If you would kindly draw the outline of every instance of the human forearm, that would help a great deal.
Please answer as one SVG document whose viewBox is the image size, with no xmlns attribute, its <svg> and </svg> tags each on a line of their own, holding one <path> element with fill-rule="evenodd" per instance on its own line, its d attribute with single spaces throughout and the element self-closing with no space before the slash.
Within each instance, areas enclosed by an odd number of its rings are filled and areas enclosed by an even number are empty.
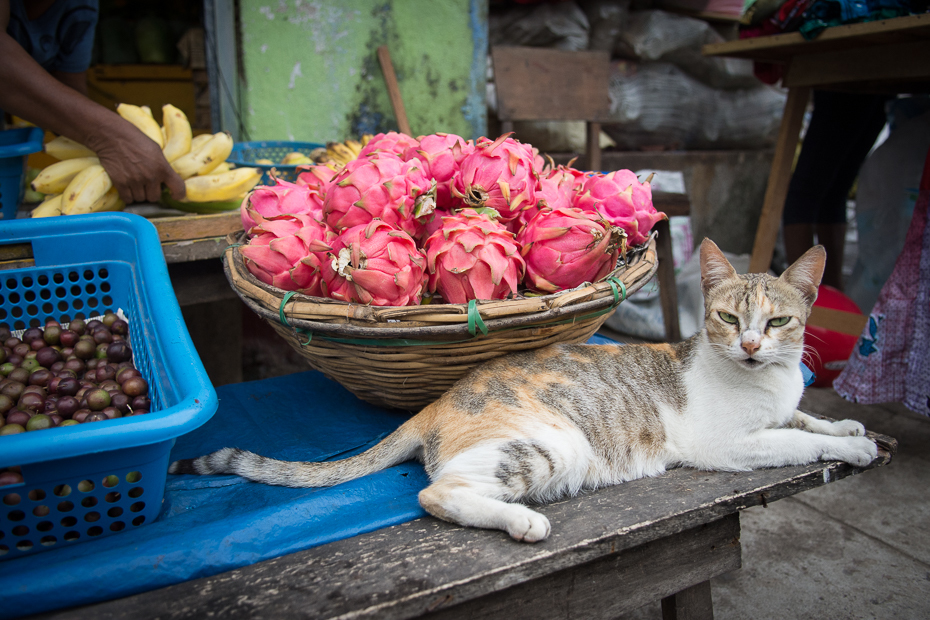
<svg viewBox="0 0 930 620">
<path fill-rule="evenodd" d="M 125 202 L 158 201 L 162 184 L 166 184 L 175 198 L 183 198 L 185 191 L 183 181 L 172 169 L 164 157 L 159 146 L 134 126 L 114 112 L 94 102 L 71 87 L 64 85 L 43 69 L 5 31 L 0 34 L 0 107 L 45 129 L 71 138 L 95 151 L 118 191 Z"/>
<path fill-rule="evenodd" d="M 0 32 L 0 58 L 4 59 L 0 64 L 0 84 L 5 85 L 0 91 L 0 108 L 55 133 L 67 136 L 95 150 L 100 141 L 97 127 L 107 127 L 120 121 L 127 124 L 114 112 L 108 110 L 60 82 L 47 72 L 11 37 L 4 32 Z"/>
</svg>

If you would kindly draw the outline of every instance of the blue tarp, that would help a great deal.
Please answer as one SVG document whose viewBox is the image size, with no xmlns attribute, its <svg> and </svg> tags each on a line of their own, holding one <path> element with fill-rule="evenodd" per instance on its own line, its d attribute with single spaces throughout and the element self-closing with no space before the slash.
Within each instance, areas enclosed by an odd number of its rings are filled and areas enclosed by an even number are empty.
<svg viewBox="0 0 930 620">
<path fill-rule="evenodd" d="M 0 617 L 8 618 L 112 599 L 230 570 L 235 568 L 418 518 L 426 513 L 417 504 L 417 493 L 429 483 L 421 464 L 411 462 L 329 489 L 294 489 L 251 483 L 237 476 L 168 476 L 162 512 L 155 522 L 111 536 L 0 563 Z M 170 459 L 196 457 L 226 446 L 236 446 L 268 456 L 290 460 L 336 460 L 368 449 L 410 417 L 407 413 L 376 408 L 361 401 L 339 385 L 312 370 L 283 377 L 218 387 L 219 407 L 212 419 L 200 428 L 177 439 Z"/>
</svg>

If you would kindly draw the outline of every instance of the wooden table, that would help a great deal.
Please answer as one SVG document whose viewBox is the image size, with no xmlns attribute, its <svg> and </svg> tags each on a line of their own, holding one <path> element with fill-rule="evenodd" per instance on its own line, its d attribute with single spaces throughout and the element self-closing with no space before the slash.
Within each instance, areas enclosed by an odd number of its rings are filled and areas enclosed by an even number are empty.
<svg viewBox="0 0 930 620">
<path fill-rule="evenodd" d="M 812 88 L 883 93 L 927 92 L 930 82 L 930 13 L 879 21 L 831 27 L 825 30 L 814 40 L 807 41 L 797 32 L 705 45 L 702 52 L 709 56 L 725 56 L 782 64 L 786 67 L 782 84 L 788 88 L 788 96 L 777 140 L 775 153 L 750 262 L 750 272 L 767 272 L 771 262 L 792 170 L 792 166 L 803 118 Z M 861 333 L 862 324 L 848 328 L 857 336 Z"/>
<path fill-rule="evenodd" d="M 712 619 L 710 579 L 741 567 L 739 511 L 808 490 L 863 471 L 835 462 L 735 473 L 675 469 L 660 477 L 638 480 L 583 494 L 539 508 L 553 524 L 550 539 L 538 544 L 515 543 L 501 532 L 463 528 L 427 517 L 224 573 L 113 601 L 37 616 L 73 620 L 91 617 L 101 620 L 202 618 L 209 614 L 225 618 L 376 618 L 380 620 L 415 618 L 471 620 L 477 618 L 613 618 L 661 598 L 664 619 Z M 898 444 L 889 437 L 871 435 L 880 445 L 879 456 L 866 470 L 889 463 Z"/>
</svg>

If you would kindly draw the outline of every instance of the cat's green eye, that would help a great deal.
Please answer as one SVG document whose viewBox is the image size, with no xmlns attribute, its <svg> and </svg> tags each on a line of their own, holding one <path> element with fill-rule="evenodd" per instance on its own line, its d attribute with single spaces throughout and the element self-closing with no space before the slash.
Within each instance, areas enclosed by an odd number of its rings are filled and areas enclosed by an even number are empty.
<svg viewBox="0 0 930 620">
<path fill-rule="evenodd" d="M 739 321 L 737 317 L 731 314 L 721 311 L 717 313 L 723 321 L 727 323 L 733 324 L 737 324 Z"/>
<path fill-rule="evenodd" d="M 786 316 L 784 317 L 780 317 L 769 320 L 768 325 L 774 327 L 778 327 L 786 325 L 790 320 L 791 317 Z"/>
</svg>

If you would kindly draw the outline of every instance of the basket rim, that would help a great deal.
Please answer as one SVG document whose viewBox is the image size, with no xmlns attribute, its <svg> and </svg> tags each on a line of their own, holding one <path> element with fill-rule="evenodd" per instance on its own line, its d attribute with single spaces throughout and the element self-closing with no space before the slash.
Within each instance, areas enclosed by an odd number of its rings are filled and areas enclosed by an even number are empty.
<svg viewBox="0 0 930 620">
<path fill-rule="evenodd" d="M 482 300 L 466 304 L 443 304 L 396 307 L 376 307 L 295 293 L 262 283 L 246 269 L 238 247 L 246 234 L 244 230 L 227 236 L 228 246 L 223 256 L 224 272 L 230 285 L 246 306 L 262 318 L 304 333 L 309 337 L 320 336 L 337 342 L 341 339 L 371 339 L 348 344 L 387 344 L 388 340 L 426 340 L 449 339 L 460 340 L 494 336 L 495 332 L 555 325 L 565 321 L 576 322 L 602 316 L 652 279 L 659 267 L 654 232 L 646 243 L 628 253 L 627 262 L 597 282 L 547 295 L 510 300 Z M 476 332 L 470 309 L 477 312 L 486 329 Z M 622 295 L 618 296 L 616 285 L 607 280 L 612 277 L 623 285 Z M 277 306 L 273 308 L 263 298 L 275 300 Z M 323 320 L 300 318 L 301 313 Z M 426 315 L 435 315 L 425 321 Z"/>
</svg>

